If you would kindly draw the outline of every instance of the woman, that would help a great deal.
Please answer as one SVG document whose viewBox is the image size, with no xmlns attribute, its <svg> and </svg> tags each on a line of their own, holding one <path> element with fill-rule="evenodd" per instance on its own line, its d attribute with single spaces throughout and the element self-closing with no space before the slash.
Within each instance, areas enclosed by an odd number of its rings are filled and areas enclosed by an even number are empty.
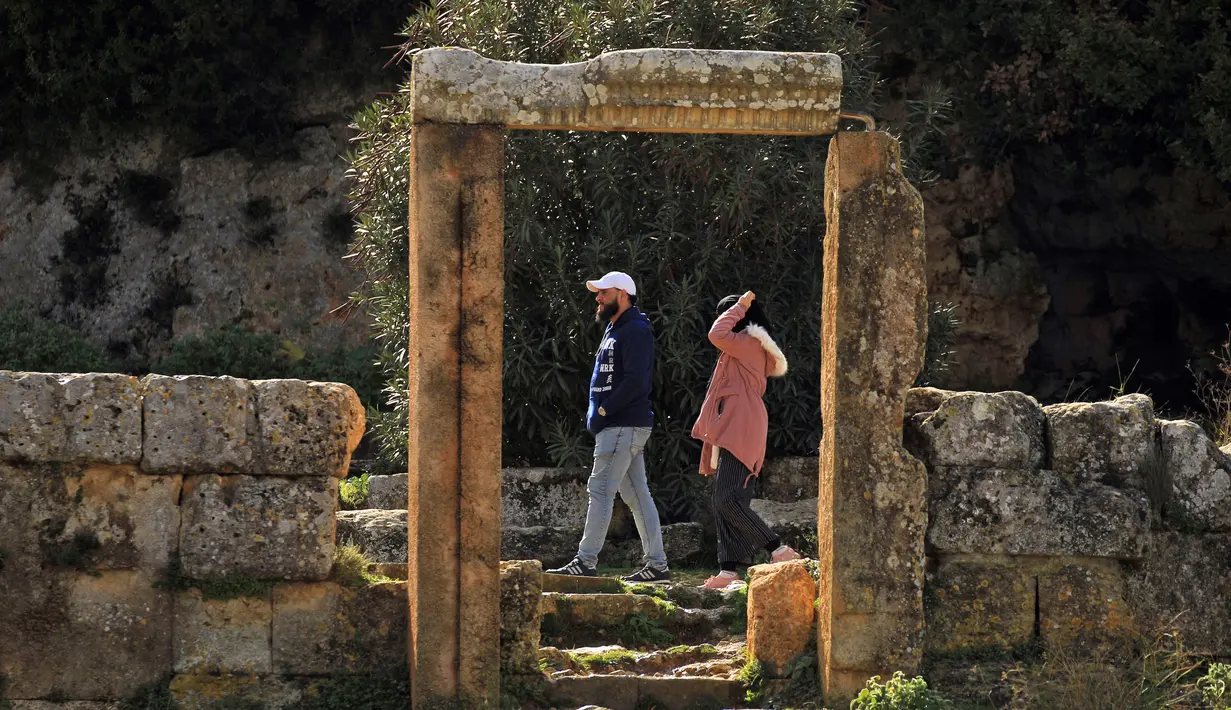
<svg viewBox="0 0 1231 710">
<path fill-rule="evenodd" d="M 704 475 L 715 475 L 712 500 L 716 517 L 720 572 L 706 581 L 704 588 L 723 589 L 740 580 L 740 569 L 750 564 L 757 549 L 767 549 L 774 563 L 799 558 L 799 553 L 782 543 L 780 539 L 748 505 L 752 495 L 747 483 L 759 474 L 764 460 L 769 416 L 762 400 L 768 377 L 780 377 L 787 373 L 787 360 L 768 332 L 768 319 L 752 291 L 738 297 L 730 295 L 718 303 L 719 316 L 709 331 L 709 341 L 721 351 L 698 419 L 690 434 L 703 442 L 700 471 Z"/>
</svg>

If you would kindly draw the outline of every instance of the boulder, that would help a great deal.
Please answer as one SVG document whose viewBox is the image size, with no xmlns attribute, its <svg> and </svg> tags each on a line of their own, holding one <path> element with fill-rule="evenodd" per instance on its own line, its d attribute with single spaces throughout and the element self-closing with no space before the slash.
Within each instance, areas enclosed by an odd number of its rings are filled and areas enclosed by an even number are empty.
<svg viewBox="0 0 1231 710">
<path fill-rule="evenodd" d="M 353 543 L 359 547 L 372 562 L 383 563 L 406 564 L 408 559 L 408 541 L 407 510 L 370 510 L 338 511 L 337 516 L 337 528 L 336 539 L 339 544 Z"/>
<path fill-rule="evenodd" d="M 927 541 L 940 554 L 962 553 L 1102 557 L 1136 561 L 1144 558 L 1148 541 L 1150 505 L 1144 493 L 1096 484 L 1075 487 L 1068 478 L 1052 471 L 939 469 L 929 477 L 929 520 Z"/>
<path fill-rule="evenodd" d="M 270 631 L 272 618 L 272 603 L 268 592 L 261 596 L 246 596 L 229 599 L 205 599 L 199 589 L 191 588 L 177 594 L 173 635 L 173 668 L 176 673 L 225 674 L 232 673 L 272 673 L 272 661 Z"/>
<path fill-rule="evenodd" d="M 538 664 L 542 615 L 540 602 L 542 595 L 542 564 L 534 559 L 500 562 L 500 636 L 501 674 L 539 674 Z"/>
<path fill-rule="evenodd" d="M 195 579 L 226 576 L 243 576 L 257 579 L 322 580 L 331 570 L 334 547 L 338 481 L 331 477 L 298 477 L 200 475 L 185 477 L 181 509 L 183 518 L 180 535 L 180 551 L 183 575 Z"/>
<path fill-rule="evenodd" d="M 80 375 L 71 375 L 63 377 L 64 415 L 66 430 L 66 444 L 64 459 L 72 461 L 98 463 L 138 465 L 142 457 L 142 421 L 143 391 L 140 381 L 135 377 L 118 374 L 89 373 Z"/>
<path fill-rule="evenodd" d="M 523 528 L 543 526 L 584 525 L 588 503 L 588 493 L 586 488 L 589 472 L 579 468 L 507 468 L 502 471 L 503 480 L 501 517 L 503 527 L 518 527 Z"/>
<path fill-rule="evenodd" d="M 256 425 L 253 387 L 249 381 L 228 377 L 181 376 L 171 377 L 152 375 L 145 378 L 145 395 L 143 403 L 144 431 L 142 469 L 150 473 L 188 474 L 193 473 L 249 473 L 253 471 Z"/>
<path fill-rule="evenodd" d="M 374 475 L 368 477 L 368 497 L 363 507 L 367 509 L 388 510 L 406 510 L 408 503 L 408 474 L 397 474 L 393 475 Z"/>
<path fill-rule="evenodd" d="M 1188 535 L 1176 532 L 1154 534 L 1150 552 L 1141 568 L 1130 577 L 1126 592 L 1138 618 L 1139 626 L 1147 631 L 1168 629 L 1179 633 L 1187 650 L 1199 656 L 1231 658 L 1231 534 Z"/>
<path fill-rule="evenodd" d="M 792 502 L 778 502 L 762 499 L 753 499 L 750 503 L 751 509 L 764 520 L 766 524 L 787 543 L 806 556 L 815 555 L 818 535 L 818 502 L 816 497 Z"/>
<path fill-rule="evenodd" d="M 904 416 L 908 418 L 920 413 L 931 413 L 935 411 L 951 396 L 958 392 L 931 387 L 915 387 L 907 391 L 904 407 Z"/>
<path fill-rule="evenodd" d="M 802 560 L 795 560 L 787 562 L 754 566 L 749 569 L 750 580 L 747 599 L 747 656 L 760 662 L 767 676 L 786 678 L 791 662 L 805 651 L 813 635 L 814 604 L 817 597 L 817 582 L 811 576 Z"/>
<path fill-rule="evenodd" d="M 347 476 L 351 455 L 365 431 L 365 415 L 363 406 L 353 389 L 344 384 L 282 379 L 251 382 L 255 395 L 258 430 L 256 451 L 259 461 L 254 467 L 253 473 L 291 477 L 306 476 L 332 476 L 340 478 Z"/>
<path fill-rule="evenodd" d="M 274 586 L 271 631 L 273 671 L 283 675 L 309 675 L 352 674 L 400 666 L 406 663 L 409 628 L 406 582 L 394 582 L 375 584 L 353 589 L 330 582 L 281 584 Z"/>
<path fill-rule="evenodd" d="M 49 374 L 15 372 L 0 370 L 0 461 L 44 462 L 61 460 L 66 450 L 66 429 L 63 417 L 63 389 L 58 376 Z"/>
<path fill-rule="evenodd" d="M 1166 514 L 1169 526 L 1176 529 L 1192 531 L 1197 530 L 1221 532 L 1231 531 L 1231 456 L 1219 449 L 1198 425 L 1189 421 L 1160 421 L 1159 427 L 1164 477 L 1170 481 L 1171 492 Z"/>
<path fill-rule="evenodd" d="M 792 502 L 804 499 L 816 499 L 818 495 L 819 469 L 819 459 L 815 457 L 781 457 L 766 460 L 759 477 L 759 497 L 777 502 Z"/>
<path fill-rule="evenodd" d="M 1036 400 L 1019 392 L 984 393 L 974 392 L 959 392 L 944 398 L 936 410 L 928 414 L 917 414 L 914 430 L 919 438 L 918 445 L 911 448 L 920 451 L 929 466 L 1029 469 L 1042 468 L 1045 454 L 1044 430 L 1045 422 L 1043 411 Z"/>
<path fill-rule="evenodd" d="M 1155 451 L 1155 423 L 1151 399 L 1141 393 L 1117 398 L 1111 402 L 1055 404 L 1045 408 L 1049 433 L 1048 439 L 1051 467 L 1079 484 L 1097 482 L 1120 487 L 1144 488 L 1142 469 Z"/>
</svg>

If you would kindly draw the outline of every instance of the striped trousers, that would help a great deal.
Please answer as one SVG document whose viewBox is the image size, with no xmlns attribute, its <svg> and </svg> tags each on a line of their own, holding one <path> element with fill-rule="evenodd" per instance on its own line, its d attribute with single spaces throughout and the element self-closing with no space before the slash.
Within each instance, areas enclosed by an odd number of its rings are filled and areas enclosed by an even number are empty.
<svg viewBox="0 0 1231 710">
<path fill-rule="evenodd" d="M 718 557 L 722 570 L 736 570 L 741 566 L 749 565 L 758 549 L 773 550 L 779 545 L 779 538 L 749 506 L 753 494 L 752 487 L 745 488 L 744 484 L 751 472 L 747 467 L 734 456 L 723 449 L 720 455 L 712 493 L 713 508 L 717 526 Z"/>
</svg>

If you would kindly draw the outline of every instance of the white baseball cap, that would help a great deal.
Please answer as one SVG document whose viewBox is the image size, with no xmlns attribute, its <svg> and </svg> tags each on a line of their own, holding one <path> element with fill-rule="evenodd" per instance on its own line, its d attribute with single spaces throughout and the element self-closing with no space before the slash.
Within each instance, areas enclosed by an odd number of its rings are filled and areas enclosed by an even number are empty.
<svg viewBox="0 0 1231 710">
<path fill-rule="evenodd" d="M 592 292 L 596 292 L 602 289 L 610 288 L 614 288 L 626 291 L 629 295 L 636 296 L 636 287 L 634 281 L 630 276 L 623 272 L 613 271 L 606 274 L 601 278 L 597 280 L 587 281 L 585 286 Z"/>
</svg>

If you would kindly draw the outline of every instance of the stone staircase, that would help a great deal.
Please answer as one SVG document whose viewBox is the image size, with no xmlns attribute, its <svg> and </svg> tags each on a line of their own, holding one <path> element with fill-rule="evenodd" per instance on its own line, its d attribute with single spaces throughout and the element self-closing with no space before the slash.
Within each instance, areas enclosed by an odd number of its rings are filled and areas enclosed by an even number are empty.
<svg viewBox="0 0 1231 710">
<path fill-rule="evenodd" d="M 549 680 L 538 698 L 527 702 L 523 707 L 583 708 L 683 710 L 744 707 L 745 685 L 738 677 L 745 664 L 745 589 L 724 592 L 700 589 L 701 576 L 690 576 L 668 585 L 626 585 L 613 577 L 577 578 L 546 574 L 542 578 L 539 666 Z"/>
</svg>

